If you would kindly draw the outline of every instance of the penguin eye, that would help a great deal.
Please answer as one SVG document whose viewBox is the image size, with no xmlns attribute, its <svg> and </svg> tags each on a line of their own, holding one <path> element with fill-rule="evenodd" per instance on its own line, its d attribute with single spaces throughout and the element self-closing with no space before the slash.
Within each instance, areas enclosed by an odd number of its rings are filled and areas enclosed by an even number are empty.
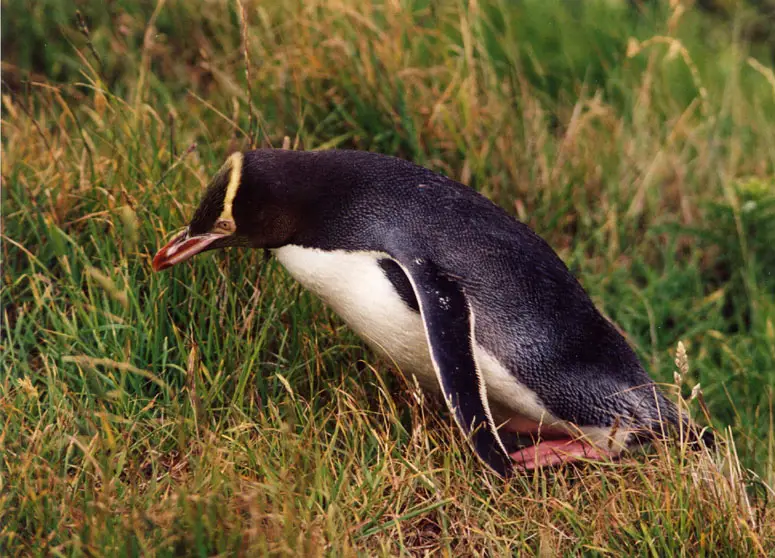
<svg viewBox="0 0 775 558">
<path fill-rule="evenodd" d="M 216 222 L 214 226 L 214 230 L 225 233 L 234 233 L 236 229 L 234 221 L 221 219 Z"/>
</svg>

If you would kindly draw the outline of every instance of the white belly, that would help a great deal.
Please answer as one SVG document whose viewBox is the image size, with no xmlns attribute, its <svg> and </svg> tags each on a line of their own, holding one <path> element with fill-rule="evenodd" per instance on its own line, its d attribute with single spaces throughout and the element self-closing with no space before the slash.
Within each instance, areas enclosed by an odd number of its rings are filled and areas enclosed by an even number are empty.
<svg viewBox="0 0 775 558">
<path fill-rule="evenodd" d="M 371 252 L 326 251 L 290 245 L 272 251 L 285 268 L 305 287 L 319 296 L 361 337 L 374 348 L 388 357 L 404 372 L 414 374 L 423 388 L 439 392 L 437 377 L 431 360 L 425 332 L 420 315 L 409 308 L 400 297 L 378 263 L 386 254 Z M 484 379 L 488 399 L 501 407 L 537 421 L 554 422 L 533 391 L 524 386 L 481 346 L 474 342 L 475 359 Z"/>
</svg>

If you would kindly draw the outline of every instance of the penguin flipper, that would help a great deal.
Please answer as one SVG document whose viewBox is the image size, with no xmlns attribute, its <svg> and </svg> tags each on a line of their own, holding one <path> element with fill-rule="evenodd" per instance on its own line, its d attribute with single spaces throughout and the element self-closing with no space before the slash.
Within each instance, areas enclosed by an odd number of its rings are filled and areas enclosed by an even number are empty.
<svg viewBox="0 0 775 558">
<path fill-rule="evenodd" d="M 507 477 L 513 470 L 513 463 L 502 442 L 490 410 L 486 395 L 486 386 L 474 358 L 474 316 L 461 286 L 426 258 L 412 257 L 397 261 L 408 277 L 418 301 L 433 364 L 444 398 L 458 425 L 470 441 L 477 455 L 500 476 Z"/>
</svg>

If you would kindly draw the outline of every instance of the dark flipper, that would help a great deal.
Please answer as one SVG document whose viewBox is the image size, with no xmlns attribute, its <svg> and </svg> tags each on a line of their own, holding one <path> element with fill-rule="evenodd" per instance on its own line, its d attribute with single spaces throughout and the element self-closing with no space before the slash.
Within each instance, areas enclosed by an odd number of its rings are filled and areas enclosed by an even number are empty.
<svg viewBox="0 0 775 558">
<path fill-rule="evenodd" d="M 441 273 L 438 268 L 424 257 L 403 258 L 398 262 L 410 280 L 419 304 L 434 367 L 446 401 L 459 426 L 470 439 L 474 449 L 481 459 L 501 476 L 508 476 L 513 470 L 512 461 L 502 443 L 488 405 L 484 383 L 475 361 L 473 349 L 473 315 L 462 289 L 454 280 Z"/>
</svg>

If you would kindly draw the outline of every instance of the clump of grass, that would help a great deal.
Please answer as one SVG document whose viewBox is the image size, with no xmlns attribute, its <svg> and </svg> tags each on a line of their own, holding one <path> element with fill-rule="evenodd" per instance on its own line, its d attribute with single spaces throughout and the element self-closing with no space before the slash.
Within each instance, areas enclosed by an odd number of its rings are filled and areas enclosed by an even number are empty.
<svg viewBox="0 0 775 558">
<path fill-rule="evenodd" d="M 136 554 L 211 553 L 235 552 L 318 555 L 324 549 L 333 554 L 450 552 L 454 554 L 527 552 L 562 553 L 665 554 L 680 550 L 693 554 L 727 549 L 748 554 L 762 553 L 772 542 L 772 509 L 750 504 L 741 484 L 745 477 L 730 445 L 716 466 L 674 447 L 658 447 L 656 454 L 555 472 L 543 471 L 503 483 L 478 464 L 451 424 L 404 394 L 392 395 L 375 369 L 364 368 L 359 382 L 346 369 L 327 383 L 326 392 L 300 396 L 289 382 L 255 413 L 245 413 L 245 405 L 218 409 L 208 404 L 208 372 L 200 366 L 190 371 L 194 380 L 185 390 L 202 398 L 200 415 L 185 395 L 165 404 L 162 397 L 135 403 L 132 412 L 111 410 L 111 395 L 88 416 L 78 410 L 95 397 L 72 394 L 66 382 L 53 380 L 42 389 L 5 379 L 3 408 L 12 425 L 3 440 L 9 484 L 4 492 L 3 534 L 6 547 L 69 554 L 122 550 Z"/>
<path fill-rule="evenodd" d="M 775 301 L 772 295 L 773 88 L 765 65 L 748 61 L 758 53 L 724 27 L 675 1 L 643 16 L 615 3 L 563 4 L 482 2 L 464 6 L 357 2 L 305 5 L 271 2 L 187 3 L 124 7 L 82 2 L 80 23 L 61 2 L 50 0 L 47 18 L 10 3 L 6 15 L 34 33 L 62 28 L 43 58 L 28 44 L 11 53 L 3 96 L 3 262 L 0 403 L 0 546 L 3 554 L 212 554 L 236 551 L 275 555 L 583 553 L 638 554 L 700 553 L 765 554 L 775 543 L 772 488 L 775 480 L 772 387 L 775 383 Z M 725 441 L 713 464 L 673 445 L 611 463 L 498 480 L 480 466 L 433 400 L 419 403 L 414 387 L 395 378 L 336 318 L 258 253 L 233 251 L 201 258 L 163 274 L 150 273 L 150 257 L 188 219 L 202 187 L 227 152 L 256 143 L 308 148 L 353 147 L 403 155 L 472 185 L 538 230 L 566 259 L 606 314 L 622 329 L 656 379 L 670 383 L 675 367 L 670 352 L 681 340 L 693 366 L 679 366 L 684 397 L 703 385 L 687 405 L 702 423 L 708 414 Z"/>
</svg>

